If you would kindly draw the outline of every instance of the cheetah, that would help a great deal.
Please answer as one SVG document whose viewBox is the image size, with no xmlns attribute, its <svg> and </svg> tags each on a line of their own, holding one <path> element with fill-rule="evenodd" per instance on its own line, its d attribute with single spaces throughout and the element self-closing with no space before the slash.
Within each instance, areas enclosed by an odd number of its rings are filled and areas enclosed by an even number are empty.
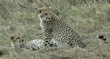
<svg viewBox="0 0 110 59">
<path fill-rule="evenodd" d="M 68 46 L 73 48 L 74 46 L 78 46 L 82 48 L 86 47 L 85 46 L 85 45 L 79 35 L 69 26 L 58 18 L 51 10 L 51 8 L 47 7 L 41 7 L 43 8 L 39 8 L 38 11 L 38 16 L 40 20 L 40 27 L 42 28 L 44 35 L 44 45 L 48 47 L 48 44 L 49 46 L 50 42 L 53 42 L 60 46 Z"/>
<path fill-rule="evenodd" d="M 10 37 L 11 41 L 11 46 L 17 48 L 23 48 L 28 49 L 33 51 L 40 50 L 42 48 L 44 40 L 37 39 L 30 41 L 26 43 L 25 42 L 25 41 L 22 35 L 15 35 Z M 54 46 L 58 46 L 56 44 L 52 43 L 51 42 L 50 47 Z"/>
<path fill-rule="evenodd" d="M 25 41 L 22 35 L 15 35 L 10 37 L 11 41 L 11 46 L 17 48 L 23 48 L 28 49 L 34 51 L 39 50 L 39 49 L 43 44 L 43 42 L 42 44 L 43 40 L 36 40 L 38 39 L 34 40 L 33 40 L 29 42 L 25 43 Z"/>
<path fill-rule="evenodd" d="M 32 48 L 29 46 L 33 44 L 30 44 L 26 43 L 25 44 L 24 39 L 22 35 L 15 35 L 10 37 L 11 41 L 11 47 L 18 48 L 24 48 L 32 50 L 35 50 L 35 47 L 34 44 Z"/>
<path fill-rule="evenodd" d="M 11 41 L 11 46 L 14 47 L 19 47 L 17 48 L 22 47 L 20 46 L 24 44 L 24 40 L 22 36 L 23 35 L 15 35 L 10 37 Z"/>
</svg>

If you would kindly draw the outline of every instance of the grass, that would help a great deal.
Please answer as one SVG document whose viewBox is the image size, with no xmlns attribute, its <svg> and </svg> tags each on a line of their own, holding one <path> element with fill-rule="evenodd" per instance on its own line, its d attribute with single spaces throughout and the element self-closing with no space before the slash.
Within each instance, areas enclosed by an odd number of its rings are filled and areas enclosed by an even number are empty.
<svg viewBox="0 0 110 59">
<path fill-rule="evenodd" d="M 12 25 L 13 26 L 9 26 L 11 27 L 8 29 L 13 31 L 17 28 L 16 27 Z"/>
<path fill-rule="evenodd" d="M 107 1 L 102 1 L 98 0 L 98 3 L 96 0 L 90 1 L 86 0 L 77 0 L 76 2 L 72 0 L 55 0 L 49 1 L 51 0 L 45 0 L 46 4 L 47 3 L 52 7 L 52 11 L 59 17 L 61 21 L 63 21 L 72 27 L 83 39 L 83 40 L 87 46 L 86 48 L 82 49 L 77 47 L 75 48 L 57 48 L 49 51 L 45 50 L 38 51 L 34 52 L 28 51 L 30 50 L 20 49 L 15 49 L 11 47 L 10 46 L 10 36 L 17 34 L 21 34 L 23 35 L 26 42 L 28 42 L 35 39 L 43 39 L 43 32 L 41 28 L 40 27 L 40 23 L 39 19 L 37 15 L 37 10 L 34 9 L 38 6 L 36 2 L 37 2 L 37 0 L 33 0 L 30 2 L 25 1 L 27 0 L 19 0 L 21 1 L 14 0 L 16 1 L 12 0 L 8 1 L 9 0 L 2 0 L 4 1 L 0 1 L 0 3 L 2 6 L 0 12 L 1 12 L 0 16 L 0 47 L 4 49 L 0 49 L 0 51 L 7 51 L 9 52 L 5 54 L 0 57 L 0 58 L 7 59 L 14 59 L 12 58 L 21 59 L 42 59 L 59 59 L 68 58 L 72 59 L 73 58 L 78 59 L 76 58 L 85 59 L 95 59 L 99 58 L 104 59 L 102 58 L 109 59 L 110 57 L 110 42 L 109 38 L 108 40 L 110 33 L 109 35 L 110 29 L 110 23 L 109 19 L 110 13 L 110 3 L 109 5 Z M 98 34 L 102 34 L 106 35 L 107 39 L 108 39 L 106 44 L 104 45 L 102 44 L 100 40 L 96 38 L 96 35 L 100 35 Z M 34 1 L 33 3 L 31 2 Z M 14 7 L 15 6 L 17 7 Z"/>
</svg>

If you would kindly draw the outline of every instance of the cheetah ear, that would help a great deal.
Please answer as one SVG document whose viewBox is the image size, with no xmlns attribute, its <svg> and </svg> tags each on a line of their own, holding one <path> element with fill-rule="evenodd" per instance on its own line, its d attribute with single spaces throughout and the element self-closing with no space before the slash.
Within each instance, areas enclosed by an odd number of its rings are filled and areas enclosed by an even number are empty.
<svg viewBox="0 0 110 59">
<path fill-rule="evenodd" d="M 39 14 L 40 13 L 43 11 L 41 9 L 37 9 Z"/>
<path fill-rule="evenodd" d="M 38 14 L 42 12 L 42 10 L 38 9 L 37 14 L 38 12 Z"/>
<path fill-rule="evenodd" d="M 41 13 L 43 11 L 39 8 L 35 8 L 36 11 L 37 9 L 37 13 Z"/>
<path fill-rule="evenodd" d="M 11 36 L 10 39 L 13 40 L 14 38 L 14 36 Z"/>
<path fill-rule="evenodd" d="M 39 13 L 43 12 L 41 11 L 43 10 L 38 10 Z"/>
</svg>

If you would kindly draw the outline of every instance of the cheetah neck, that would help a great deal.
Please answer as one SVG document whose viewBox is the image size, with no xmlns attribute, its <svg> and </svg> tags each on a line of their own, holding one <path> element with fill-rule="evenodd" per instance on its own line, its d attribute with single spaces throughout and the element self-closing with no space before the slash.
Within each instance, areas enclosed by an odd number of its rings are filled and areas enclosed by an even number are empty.
<svg viewBox="0 0 110 59">
<path fill-rule="evenodd" d="M 43 25 L 42 24 L 43 20 L 41 18 L 39 14 L 40 22 L 40 26 L 43 30 Z"/>
<path fill-rule="evenodd" d="M 14 43 L 12 41 L 11 43 L 11 47 L 14 47 Z"/>
</svg>

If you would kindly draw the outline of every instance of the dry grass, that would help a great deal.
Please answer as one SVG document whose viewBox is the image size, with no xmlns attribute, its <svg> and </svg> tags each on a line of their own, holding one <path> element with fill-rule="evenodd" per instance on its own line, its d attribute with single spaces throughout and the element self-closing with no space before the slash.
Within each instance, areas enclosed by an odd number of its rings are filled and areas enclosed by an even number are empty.
<svg viewBox="0 0 110 59">
<path fill-rule="evenodd" d="M 47 5 L 51 6 L 53 11 L 61 20 L 62 21 L 66 22 L 69 25 L 83 38 L 83 40 L 87 45 L 87 47 L 83 49 L 77 47 L 75 48 L 61 48 L 51 49 L 50 51 L 46 50 L 37 51 L 33 52 L 28 50 L 22 49 L 17 49 L 10 47 L 10 36 L 14 35 L 15 34 L 22 34 L 27 42 L 34 39 L 38 38 L 39 39 L 43 39 L 43 33 L 40 27 L 39 23 L 40 23 L 39 19 L 37 15 L 37 11 L 34 9 L 37 7 L 42 7 L 37 5 L 42 3 L 40 1 L 38 4 L 37 0 L 0 0 L 0 6 L 1 4 L 0 11 L 0 49 L 0 59 L 2 58 L 3 59 L 99 59 L 109 59 L 110 57 L 110 39 L 109 41 L 110 35 L 110 4 L 108 4 L 108 2 L 103 0 L 103 1 L 98 0 L 98 2 L 95 0 L 91 1 L 85 0 L 64 0 L 42 0 L 43 2 L 47 2 Z M 108 39 L 106 44 L 104 44 L 98 39 L 95 36 L 99 34 L 104 34 L 107 38 Z M 42 5 L 45 6 L 45 5 L 46 4 Z"/>
</svg>

